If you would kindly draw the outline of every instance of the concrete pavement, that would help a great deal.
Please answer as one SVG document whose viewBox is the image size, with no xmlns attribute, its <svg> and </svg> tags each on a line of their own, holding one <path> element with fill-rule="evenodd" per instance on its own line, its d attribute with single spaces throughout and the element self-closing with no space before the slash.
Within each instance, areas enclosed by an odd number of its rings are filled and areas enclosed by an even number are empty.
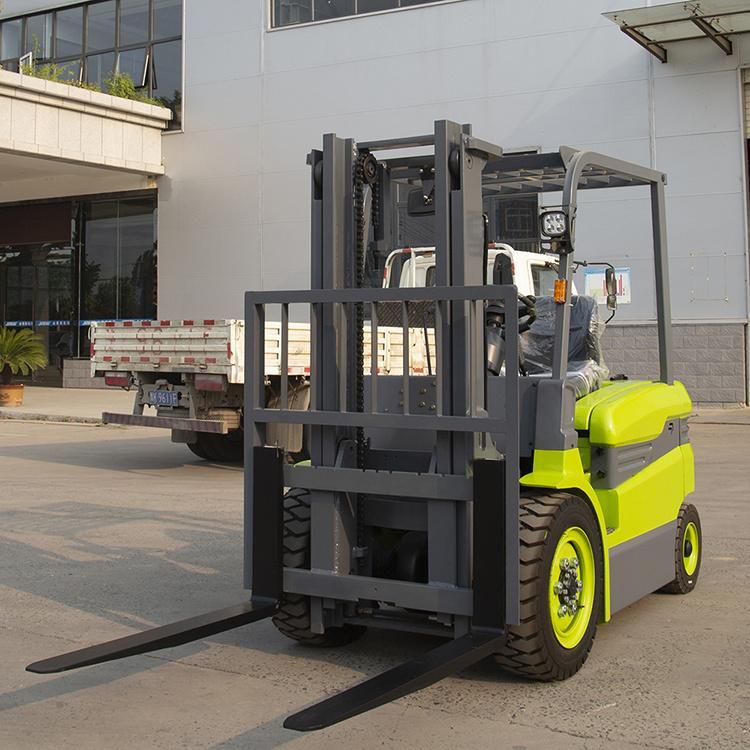
<svg viewBox="0 0 750 750">
<path fill-rule="evenodd" d="M 746 501 L 750 426 L 697 424 L 691 429 L 698 464 L 695 501 L 702 511 L 705 540 L 703 569 L 697 589 L 687 597 L 653 595 L 621 612 L 599 631 L 589 662 L 579 674 L 563 684 L 531 684 L 509 677 L 487 662 L 414 695 L 320 733 L 301 735 L 282 729 L 283 718 L 297 708 L 432 647 L 434 639 L 372 630 L 356 643 L 339 650 L 310 651 L 283 638 L 268 621 L 182 647 L 60 675 L 38 676 L 22 671 L 27 662 L 239 601 L 245 596 L 241 579 L 242 469 L 204 463 L 154 430 L 0 421 L 0 748 L 12 750 L 131 748 L 382 748 L 680 748 L 744 748 L 750 746 L 749 620 L 750 614 L 750 507 Z"/>
<path fill-rule="evenodd" d="M 95 424 L 101 422 L 101 412 L 106 411 L 131 413 L 135 392 L 118 389 L 86 389 L 56 388 L 33 386 L 25 386 L 24 391 L 24 403 L 18 407 L 0 407 L 0 419 L 11 419 L 89 423 Z"/>
</svg>

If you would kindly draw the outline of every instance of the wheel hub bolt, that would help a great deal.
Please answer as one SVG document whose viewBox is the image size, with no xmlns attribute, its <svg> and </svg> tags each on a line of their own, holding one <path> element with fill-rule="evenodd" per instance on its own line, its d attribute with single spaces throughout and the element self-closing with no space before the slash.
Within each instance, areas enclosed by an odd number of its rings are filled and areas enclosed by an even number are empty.
<svg viewBox="0 0 750 750">
<path fill-rule="evenodd" d="M 560 566 L 562 569 L 567 571 L 570 567 L 570 560 L 567 558 L 562 558 L 560 562 Z"/>
<path fill-rule="evenodd" d="M 563 584 L 559 581 L 557 581 L 554 585 L 554 590 L 555 594 L 559 595 L 563 593 Z"/>
<path fill-rule="evenodd" d="M 562 605 L 559 609 L 558 611 L 558 615 L 562 617 L 566 615 L 568 610 L 567 606 L 566 605 Z"/>
<path fill-rule="evenodd" d="M 579 560 L 575 557 L 571 559 L 571 564 L 573 568 L 573 569 L 577 569 L 579 565 Z"/>
</svg>

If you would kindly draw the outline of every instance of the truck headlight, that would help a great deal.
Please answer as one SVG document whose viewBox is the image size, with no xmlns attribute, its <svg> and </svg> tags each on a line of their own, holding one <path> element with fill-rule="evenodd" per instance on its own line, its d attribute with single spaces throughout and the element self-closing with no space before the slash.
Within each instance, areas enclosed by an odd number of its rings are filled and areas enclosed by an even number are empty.
<svg viewBox="0 0 750 750">
<path fill-rule="evenodd" d="M 540 218 L 541 230 L 541 234 L 546 237 L 553 238 L 563 237 L 567 231 L 567 218 L 565 213 L 561 211 L 548 211 L 541 214 Z"/>
</svg>

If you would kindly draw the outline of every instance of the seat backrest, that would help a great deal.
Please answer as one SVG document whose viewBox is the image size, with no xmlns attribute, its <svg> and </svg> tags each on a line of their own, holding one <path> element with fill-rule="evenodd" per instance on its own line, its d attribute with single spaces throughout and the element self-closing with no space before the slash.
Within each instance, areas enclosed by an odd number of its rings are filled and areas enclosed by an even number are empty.
<svg viewBox="0 0 750 750">
<path fill-rule="evenodd" d="M 601 345 L 601 338 L 604 327 L 601 323 L 597 301 L 591 296 L 573 296 L 571 300 L 570 331 L 568 360 L 569 370 L 572 364 L 593 360 L 596 364 L 603 364 Z M 549 373 L 552 368 L 555 328 L 555 315 L 557 306 L 552 297 L 536 297 L 536 319 L 529 330 L 520 338 L 527 371 L 534 374 Z"/>
</svg>

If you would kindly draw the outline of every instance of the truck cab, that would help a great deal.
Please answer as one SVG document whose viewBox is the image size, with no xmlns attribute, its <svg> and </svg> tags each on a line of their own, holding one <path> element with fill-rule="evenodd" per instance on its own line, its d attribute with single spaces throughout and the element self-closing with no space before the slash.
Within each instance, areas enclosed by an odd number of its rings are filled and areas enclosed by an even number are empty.
<svg viewBox="0 0 750 750">
<path fill-rule="evenodd" d="M 552 295 L 553 286 L 558 274 L 557 258 L 553 255 L 515 250 L 511 245 L 504 243 L 492 243 L 488 245 L 486 278 L 488 283 L 499 283 L 492 278 L 497 256 L 508 259 L 513 281 L 521 295 L 546 296 Z M 429 287 L 436 285 L 435 247 L 406 247 L 397 249 L 390 253 L 384 266 L 383 288 Z"/>
</svg>

